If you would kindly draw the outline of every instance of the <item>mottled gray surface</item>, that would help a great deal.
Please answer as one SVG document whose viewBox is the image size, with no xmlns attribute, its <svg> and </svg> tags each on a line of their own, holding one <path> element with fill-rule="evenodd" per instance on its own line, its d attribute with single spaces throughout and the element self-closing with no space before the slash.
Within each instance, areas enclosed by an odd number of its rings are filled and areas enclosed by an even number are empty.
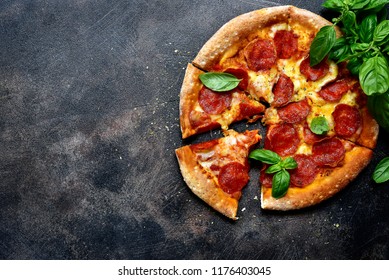
<svg viewBox="0 0 389 280">
<path fill-rule="evenodd" d="M 319 1 L 200 1 L 50 0 L 1 0 L 0 5 L 0 259 L 361 259 L 389 259 L 389 184 L 377 185 L 369 178 L 377 162 L 389 153 L 388 134 L 381 134 L 374 160 L 346 190 L 318 206 L 300 211 L 285 213 L 260 211 L 258 196 L 258 166 L 251 170 L 252 181 L 244 191 L 239 212 L 241 219 L 233 223 L 212 210 L 190 192 L 183 181 L 174 154 L 174 149 L 183 145 L 219 136 L 218 130 L 186 141 L 181 141 L 178 120 L 178 96 L 185 68 L 206 40 L 226 21 L 245 12 L 264 7 L 289 3 L 323 14 Z M 247 128 L 245 123 L 234 126 L 238 131 Z"/>
</svg>

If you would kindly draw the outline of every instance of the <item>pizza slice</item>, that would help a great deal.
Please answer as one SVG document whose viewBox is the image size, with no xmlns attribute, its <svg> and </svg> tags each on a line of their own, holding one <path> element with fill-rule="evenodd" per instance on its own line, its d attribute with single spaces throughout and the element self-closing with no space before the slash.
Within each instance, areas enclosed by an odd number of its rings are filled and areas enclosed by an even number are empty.
<svg viewBox="0 0 389 280">
<path fill-rule="evenodd" d="M 319 203 L 329 198 L 341 190 L 359 174 L 367 165 L 370 161 L 373 154 L 372 150 L 335 136 L 319 138 L 314 141 L 307 142 L 303 138 L 300 131 L 299 125 L 286 123 L 270 125 L 265 140 L 264 148 L 275 152 L 283 158 L 291 157 L 297 162 L 297 168 L 290 171 L 290 176 L 289 187 L 285 196 L 276 199 L 272 196 L 273 178 L 274 174 L 270 174 L 266 173 L 267 166 L 264 166 L 260 174 L 261 196 L 261 205 L 263 209 L 278 210 L 284 211 L 298 209 L 314 205 Z"/>
<path fill-rule="evenodd" d="M 255 120 L 265 111 L 265 106 L 259 102 L 253 99 L 247 94 L 244 91 L 247 85 L 247 79 L 244 72 L 234 68 L 226 69 L 226 73 L 232 73 L 242 79 L 238 86 L 234 89 L 226 92 L 216 92 L 204 86 L 198 77 L 205 72 L 188 63 L 180 95 L 180 125 L 182 133 L 182 137 L 186 138 L 192 135 L 222 127 L 221 128 L 226 131 L 231 123 L 246 119 L 251 120 Z"/>
<path fill-rule="evenodd" d="M 216 210 L 226 216 L 232 219 L 237 219 L 238 202 L 241 196 L 241 191 L 249 180 L 249 169 L 248 154 L 253 145 L 259 142 L 261 138 L 257 130 L 247 131 L 243 133 L 239 133 L 233 130 L 229 130 L 225 132 L 225 137 L 220 138 L 201 143 L 184 146 L 176 149 L 176 154 L 183 178 L 192 192 Z"/>
</svg>

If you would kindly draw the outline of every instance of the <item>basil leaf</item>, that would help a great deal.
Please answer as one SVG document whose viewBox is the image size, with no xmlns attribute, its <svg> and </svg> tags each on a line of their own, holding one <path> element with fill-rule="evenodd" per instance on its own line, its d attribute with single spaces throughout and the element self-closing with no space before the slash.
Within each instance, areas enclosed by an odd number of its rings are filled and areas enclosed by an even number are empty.
<svg viewBox="0 0 389 280">
<path fill-rule="evenodd" d="M 376 56 L 368 59 L 364 61 L 359 70 L 359 78 L 362 88 L 366 95 L 381 94 L 389 90 L 389 67 L 387 62 L 385 58 L 381 56 Z"/>
<path fill-rule="evenodd" d="M 361 58 L 357 57 L 350 59 L 347 65 L 347 67 L 353 75 L 354 75 L 358 76 L 360 67 L 361 66 L 363 62 Z"/>
<path fill-rule="evenodd" d="M 286 169 L 294 169 L 298 167 L 296 166 L 298 166 L 296 161 L 291 157 L 289 157 L 285 158 L 281 163 L 281 166 Z"/>
<path fill-rule="evenodd" d="M 233 75 L 229 73 L 215 72 L 208 72 L 199 75 L 199 78 L 204 85 L 208 88 L 215 91 L 220 92 L 228 91 L 233 89 L 236 88 L 241 80 L 237 78 Z"/>
<path fill-rule="evenodd" d="M 336 61 L 341 59 L 344 57 L 349 55 L 351 50 L 346 39 L 343 37 L 341 37 L 337 39 L 331 50 L 330 55 L 329 53 L 329 58 Z"/>
<path fill-rule="evenodd" d="M 351 5 L 351 9 L 355 10 L 359 10 L 364 8 L 370 1 L 371 0 L 354 0 L 352 4 Z"/>
<path fill-rule="evenodd" d="M 370 2 L 364 7 L 364 11 L 366 12 L 370 12 L 375 13 L 383 9 L 385 5 L 389 3 L 389 0 L 370 0 Z"/>
<path fill-rule="evenodd" d="M 385 157 L 387 158 L 382 159 L 376 167 L 373 174 L 373 180 L 377 183 L 381 183 L 385 182 L 389 180 L 389 157 Z"/>
<path fill-rule="evenodd" d="M 310 128 L 312 132 L 318 135 L 323 135 L 329 131 L 329 125 L 327 119 L 323 116 L 319 116 L 314 118 L 313 118 L 310 125 Z"/>
<path fill-rule="evenodd" d="M 377 25 L 377 16 L 374 14 L 373 14 L 365 17 L 362 21 L 360 25 L 359 34 L 360 40 L 365 43 L 369 43 L 371 42 L 373 38 L 373 34 L 375 29 Z"/>
<path fill-rule="evenodd" d="M 290 174 L 284 169 L 282 169 L 273 176 L 272 183 L 272 196 L 277 199 L 283 197 L 287 192 L 289 186 L 290 180 Z"/>
<path fill-rule="evenodd" d="M 343 7 L 345 7 L 344 0 L 327 0 L 321 5 L 324 7 L 328 9 L 334 10 L 340 12 L 342 11 Z"/>
<path fill-rule="evenodd" d="M 389 33 L 389 20 L 385 20 L 381 22 L 380 22 L 376 27 L 373 34 L 373 40 L 377 43 L 383 42 L 388 37 Z"/>
<path fill-rule="evenodd" d="M 325 26 L 321 28 L 317 34 L 312 42 L 310 49 L 310 66 L 314 66 L 320 63 L 330 51 L 334 44 L 335 44 L 336 38 L 336 34 L 335 29 L 333 25 L 328 25 L 330 26 Z"/>
<path fill-rule="evenodd" d="M 353 12 L 351 11 L 347 11 L 345 12 L 344 12 L 342 20 L 344 26 L 343 30 L 347 31 L 346 32 L 346 34 L 350 34 L 351 35 L 355 34 L 356 16 L 357 15 Z"/>
<path fill-rule="evenodd" d="M 282 166 L 280 161 L 279 163 L 272 165 L 268 168 L 267 169 L 265 172 L 265 173 L 270 174 L 275 173 L 281 170 L 282 170 L 283 167 Z"/>
<path fill-rule="evenodd" d="M 372 114 L 380 126 L 389 132 L 389 93 L 383 93 L 385 94 L 377 95 L 373 95 L 368 97 L 368 106 L 369 110 Z"/>
<path fill-rule="evenodd" d="M 249 159 L 250 158 L 261 161 L 261 162 L 269 164 L 276 164 L 280 162 L 281 160 L 280 156 L 276 153 L 272 151 L 264 149 L 255 149 L 257 150 L 253 150 L 249 155 Z"/>
</svg>

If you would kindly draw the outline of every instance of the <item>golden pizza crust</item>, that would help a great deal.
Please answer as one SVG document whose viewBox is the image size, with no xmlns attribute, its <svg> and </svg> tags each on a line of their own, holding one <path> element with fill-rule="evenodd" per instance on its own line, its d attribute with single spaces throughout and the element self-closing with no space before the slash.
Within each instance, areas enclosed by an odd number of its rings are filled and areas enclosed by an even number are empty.
<svg viewBox="0 0 389 280">
<path fill-rule="evenodd" d="M 180 94 L 180 102 L 179 106 L 180 116 L 180 125 L 182 134 L 182 138 L 186 138 L 196 133 L 196 129 L 193 128 L 190 122 L 190 114 L 195 104 L 198 99 L 198 95 L 200 90 L 202 86 L 201 82 L 198 77 L 198 76 L 204 72 L 190 64 L 188 64 L 186 70 Z"/>
<path fill-rule="evenodd" d="M 355 179 L 360 172 L 367 166 L 371 159 L 373 154 L 372 150 L 364 147 L 354 146 L 352 149 L 346 152 L 343 165 L 340 167 L 326 169 L 316 177 L 315 181 L 306 187 L 300 188 L 295 187 L 289 188 L 287 194 L 283 197 L 279 199 L 276 199 L 271 196 L 271 188 L 261 188 L 261 205 L 263 209 L 272 210 L 278 210 L 283 211 L 299 209 L 311 206 L 319 203 L 331 197 L 347 186 L 351 181 Z"/>
<path fill-rule="evenodd" d="M 236 216 L 238 207 L 238 200 L 232 197 L 219 188 L 214 178 L 203 169 L 201 165 L 198 164 L 196 155 L 192 151 L 188 145 L 175 150 L 182 175 L 189 188 L 191 189 L 193 193 L 217 211 L 230 218 L 236 220 Z"/>
</svg>

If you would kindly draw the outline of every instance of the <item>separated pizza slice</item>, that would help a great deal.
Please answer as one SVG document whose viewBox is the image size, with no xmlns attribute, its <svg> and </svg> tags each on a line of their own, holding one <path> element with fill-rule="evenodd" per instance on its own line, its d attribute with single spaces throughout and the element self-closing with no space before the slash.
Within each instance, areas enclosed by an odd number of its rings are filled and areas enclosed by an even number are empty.
<svg viewBox="0 0 389 280">
<path fill-rule="evenodd" d="M 265 106 L 259 102 L 253 99 L 242 90 L 246 88 L 247 80 L 244 76 L 244 73 L 239 72 L 239 69 L 231 69 L 227 70 L 240 77 L 241 81 L 235 89 L 224 92 L 217 92 L 204 86 L 199 78 L 204 72 L 190 64 L 188 64 L 180 94 L 180 125 L 182 133 L 182 137 L 186 138 L 192 135 L 200 133 L 221 127 L 223 130 L 227 130 L 230 124 L 239 121 L 246 119 L 251 120 L 256 120 L 265 111 Z"/>
<path fill-rule="evenodd" d="M 232 219 L 237 219 L 238 202 L 240 198 L 242 189 L 249 182 L 249 169 L 248 154 L 253 145 L 259 142 L 261 138 L 257 130 L 241 133 L 231 130 L 225 131 L 225 137 L 220 138 L 201 143 L 184 146 L 177 149 L 176 154 L 182 175 L 189 188 L 196 195 L 217 211 Z"/>
</svg>

